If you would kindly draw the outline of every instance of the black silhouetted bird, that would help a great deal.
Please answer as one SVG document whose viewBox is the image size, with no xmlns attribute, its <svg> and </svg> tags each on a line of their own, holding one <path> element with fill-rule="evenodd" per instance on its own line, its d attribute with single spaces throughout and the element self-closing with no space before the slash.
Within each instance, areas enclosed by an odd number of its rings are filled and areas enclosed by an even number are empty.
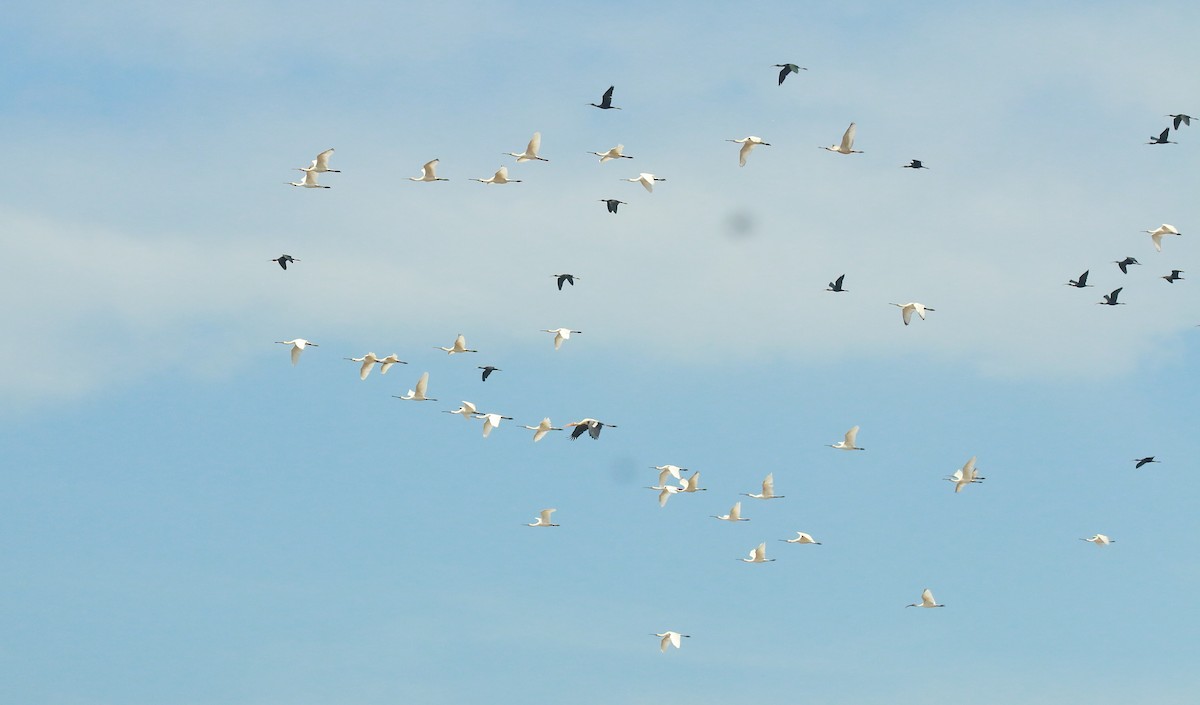
<svg viewBox="0 0 1200 705">
<path fill-rule="evenodd" d="M 1124 305 L 1123 301 L 1118 303 L 1117 298 L 1124 287 L 1119 287 L 1111 292 L 1111 294 L 1103 295 L 1103 301 L 1096 303 L 1111 306 L 1120 305 Z"/>
<path fill-rule="evenodd" d="M 801 67 L 795 64 L 788 63 L 786 64 L 778 64 L 773 66 L 782 68 L 778 76 L 778 85 L 781 85 L 789 74 L 794 73 L 798 74 L 799 70 L 808 70 L 804 67 Z"/>
<path fill-rule="evenodd" d="M 902 168 L 923 169 L 927 169 L 929 168 L 924 166 L 921 160 L 912 159 L 910 165 L 903 165 Z"/>
<path fill-rule="evenodd" d="M 1081 288 L 1092 286 L 1087 284 L 1087 280 L 1090 270 L 1087 270 L 1080 275 L 1077 280 L 1071 280 L 1065 285 Z"/>
<path fill-rule="evenodd" d="M 615 199 L 598 199 L 602 202 L 606 203 L 607 210 L 609 213 L 616 214 L 618 211 L 618 205 L 626 205 L 626 203 Z"/>
<path fill-rule="evenodd" d="M 578 277 L 576 275 L 564 273 L 564 274 L 551 275 L 556 278 L 558 290 L 562 290 L 564 282 L 574 287 L 575 281 Z"/>
<path fill-rule="evenodd" d="M 1122 272 L 1127 274 L 1127 266 L 1132 265 L 1141 265 L 1135 258 L 1131 257 L 1127 257 L 1120 261 L 1114 261 Z"/>
<path fill-rule="evenodd" d="M 1166 128 L 1156 137 L 1152 136 L 1147 144 L 1176 144 L 1178 143 L 1168 140 L 1167 137 L 1171 128 Z"/>
<path fill-rule="evenodd" d="M 843 292 L 848 290 L 843 289 L 843 281 L 846 274 L 842 274 L 834 282 L 830 282 L 827 291 L 836 292 Z"/>
<path fill-rule="evenodd" d="M 1177 280 L 1183 280 L 1183 278 L 1179 276 L 1184 270 L 1171 270 L 1171 272 L 1169 275 L 1165 275 L 1161 277 L 1169 283 L 1173 283 Z"/>
<path fill-rule="evenodd" d="M 490 366 L 481 366 L 476 368 L 483 370 L 482 375 L 482 381 L 486 382 L 490 374 L 495 371 L 503 371 L 496 367 L 488 365 Z"/>
<path fill-rule="evenodd" d="M 270 261 L 276 262 L 280 265 L 282 269 L 286 270 L 289 263 L 299 262 L 300 260 L 296 259 L 289 255 L 284 254 L 277 258 Z"/>
<path fill-rule="evenodd" d="M 1143 466 L 1149 463 L 1157 463 L 1162 462 L 1155 460 L 1155 456 L 1150 456 L 1138 459 L 1134 459 L 1135 464 L 1135 469 L 1141 468 Z"/>
<path fill-rule="evenodd" d="M 1191 116 L 1184 114 L 1180 114 L 1176 115 L 1169 115 L 1167 116 L 1173 118 L 1173 125 L 1175 130 L 1178 131 L 1181 123 L 1185 126 L 1190 126 Z"/>
<path fill-rule="evenodd" d="M 621 109 L 611 105 L 612 95 L 614 90 L 614 86 L 610 86 L 604 93 L 600 104 L 590 103 L 589 105 L 602 109 Z"/>
</svg>

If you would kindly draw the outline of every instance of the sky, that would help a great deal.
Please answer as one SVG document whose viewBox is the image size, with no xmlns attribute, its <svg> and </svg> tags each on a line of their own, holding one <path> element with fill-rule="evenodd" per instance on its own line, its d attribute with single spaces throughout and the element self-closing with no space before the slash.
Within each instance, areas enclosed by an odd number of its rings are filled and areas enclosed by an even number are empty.
<svg viewBox="0 0 1200 705">
<path fill-rule="evenodd" d="M 681 3 L 361 3 L 37 3 L 10 10 L 1 29 L 0 108 L 9 162 L 0 196 L 0 401 L 0 702 L 76 705 L 456 704 L 554 699 L 589 704 L 742 701 L 833 704 L 1190 703 L 1200 686 L 1191 658 L 1200 572 L 1194 549 L 1200 334 L 1197 125 L 1170 132 L 1177 145 L 1146 146 L 1179 112 L 1200 115 L 1196 7 L 1185 3 Z M 656 464 L 698 470 L 705 491 L 656 503 Z M 521 426 L 549 417 L 558 426 L 590 416 L 615 425 L 595 440 L 554 432 L 537 444 Z M 325 189 L 289 188 L 300 166 L 336 147 Z M 481 422 L 446 414 L 464 400 L 512 418 L 483 439 Z M 370 351 L 408 361 L 359 381 L 353 358 Z M 956 494 L 944 478 L 975 455 L 985 481 Z M 906 328 L 894 304 L 912 300 L 934 309 Z M 398 401 L 426 370 L 433 402 Z M 513 163 L 536 130 L 547 162 Z M 853 121 L 860 155 L 828 153 Z M 1146 232 L 1165 222 L 1181 230 L 1156 253 Z M 664 655 L 652 634 L 670 629 L 691 636 Z M 864 453 L 828 449 L 856 424 Z M 620 143 L 634 159 L 600 164 L 592 154 Z M 783 500 L 750 500 L 769 471 Z M 314 340 L 294 368 L 280 340 Z M 409 182 L 434 157 L 446 183 Z M 665 179 L 652 193 L 624 180 L 645 170 Z M 928 586 L 945 609 L 905 609 Z M 736 138 L 764 139 L 739 168 Z M 520 184 L 480 185 L 502 164 Z M 736 562 L 765 540 L 770 564 Z M 580 330 L 556 352 L 547 327 Z M 479 354 L 443 354 L 459 332 Z M 619 111 L 589 108 L 611 84 Z M 747 523 L 716 522 L 740 498 Z M 549 506 L 559 528 L 524 527 Z M 777 86 L 778 63 L 807 67 Z M 778 545 L 802 530 L 822 545 Z M 284 252 L 301 260 L 284 272 L 270 260 Z M 1112 262 L 1129 255 L 1142 263 L 1123 275 Z M 1099 532 L 1116 540 L 1105 548 L 1079 541 Z M 1063 287 L 1087 269 L 1093 289 Z M 1123 306 L 1094 305 L 1119 286 Z M 551 274 L 579 275 L 560 292 Z M 824 291 L 843 272 L 846 293 Z M 615 216 L 598 200 L 624 200 Z M 477 365 L 501 368 L 483 383 Z"/>
</svg>

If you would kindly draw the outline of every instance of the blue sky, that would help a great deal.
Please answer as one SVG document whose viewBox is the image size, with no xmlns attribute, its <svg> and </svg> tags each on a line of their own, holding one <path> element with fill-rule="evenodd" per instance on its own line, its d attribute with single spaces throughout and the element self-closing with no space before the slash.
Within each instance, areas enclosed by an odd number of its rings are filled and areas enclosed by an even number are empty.
<svg viewBox="0 0 1200 705">
<path fill-rule="evenodd" d="M 1184 127 L 1175 146 L 1145 146 L 1175 112 L 1200 112 L 1194 43 L 1200 12 L 1185 3 L 909 7 L 892 3 L 612 4 L 579 9 L 541 3 L 412 7 L 251 2 L 188 5 L 50 3 L 13 10 L 4 27 L 3 112 L 10 166 L 0 198 L 6 334 L 0 344 L 0 437 L 4 485 L 0 504 L 0 701 L 59 704 L 467 703 L 569 698 L 572 702 L 1053 703 L 1190 702 L 1199 687 L 1187 648 L 1200 624 L 1188 608 L 1200 581 L 1194 550 L 1198 306 L 1196 134 Z M 596 441 L 552 435 L 536 445 L 520 426 L 547 416 L 559 424 L 590 416 L 617 424 Z M 707 491 L 656 505 L 652 464 L 698 469 Z M 483 440 L 478 423 L 442 413 L 465 399 L 514 418 Z M 337 148 L 320 192 L 284 186 L 316 152 Z M 370 351 L 410 362 L 359 382 L 351 357 Z M 955 495 L 943 478 L 974 454 L 987 481 Z M 914 300 L 937 310 L 906 328 L 890 303 Z M 822 152 L 856 121 L 860 156 Z M 435 404 L 397 401 L 425 370 Z M 549 163 L 511 163 L 536 130 Z M 1167 221 L 1183 232 L 1156 252 L 1143 232 Z M 664 656 L 651 634 L 669 628 L 693 636 Z M 276 339 L 316 340 L 294 369 Z M 824 448 L 857 423 L 863 454 Z M 747 500 L 768 471 L 785 500 Z M 651 194 L 623 180 L 644 170 L 668 178 Z M 433 157 L 450 183 L 408 182 Z M 542 507 L 556 507 L 557 530 L 523 528 Z M 620 142 L 635 159 L 598 165 L 593 155 Z M 739 169 L 733 137 L 766 139 Z M 929 586 L 946 609 L 904 610 Z M 521 185 L 477 185 L 504 163 Z M 583 330 L 556 352 L 543 327 Z M 436 352 L 461 332 L 479 355 Z M 610 84 L 621 112 L 588 108 Z M 736 563 L 763 540 L 773 564 Z M 797 530 L 812 533 L 823 546 L 778 545 Z M 739 498 L 749 523 L 715 522 Z M 776 87 L 774 63 L 809 67 Z M 549 275 L 566 270 L 582 279 L 559 293 Z M 268 260 L 284 251 L 302 260 L 285 273 Z M 1128 306 L 1093 305 L 1118 285 Z M 1111 262 L 1130 254 L 1143 263 L 1123 276 Z M 1104 549 L 1077 540 L 1098 532 L 1118 540 Z M 1087 268 L 1095 289 L 1062 286 Z M 822 291 L 844 271 L 847 294 Z M 627 201 L 614 217 L 597 199 Z M 476 365 L 503 368 L 482 384 Z M 1134 472 L 1132 457 L 1163 460 Z M 917 157 L 929 171 L 898 168 Z"/>
</svg>

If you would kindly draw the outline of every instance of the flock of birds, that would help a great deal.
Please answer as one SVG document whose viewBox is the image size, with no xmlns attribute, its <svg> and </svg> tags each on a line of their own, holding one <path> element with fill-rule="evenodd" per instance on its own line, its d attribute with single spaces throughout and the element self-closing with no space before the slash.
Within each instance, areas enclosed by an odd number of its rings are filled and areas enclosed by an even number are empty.
<svg viewBox="0 0 1200 705">
<path fill-rule="evenodd" d="M 689 469 L 669 464 L 651 467 L 658 472 L 658 482 L 646 488 L 656 491 L 659 507 L 665 507 L 672 496 L 701 492 L 699 471 L 685 476 Z M 572 429 L 568 437 L 573 441 L 585 434 L 597 441 L 603 428 L 616 425 L 588 417 L 558 427 L 547 416 L 535 425 L 524 424 L 520 427 L 533 432 L 532 442 L 540 442 L 551 432 Z M 463 400 L 458 408 L 443 412 L 482 422 L 482 435 L 485 439 L 511 417 L 494 411 L 481 411 L 473 402 Z M 318 182 L 318 174 L 340 172 L 330 167 L 333 148 L 319 153 L 307 167 L 298 168 L 305 176 L 289 185 L 304 188 L 331 188 Z M 377 364 L 382 376 L 393 366 L 409 364 L 393 353 L 383 358 L 369 351 L 362 356 L 344 358 L 358 364 L 359 379 L 365 381 Z M 976 457 L 972 457 L 945 479 L 953 484 L 955 494 L 986 479 L 978 474 Z M 535 132 L 522 152 L 503 152 L 518 163 L 550 161 L 541 156 L 541 132 Z M 394 397 L 406 401 L 438 401 L 429 395 L 430 372 L 424 370 L 408 393 Z M 821 149 L 844 155 L 863 154 L 854 148 L 857 124 L 851 122 L 838 143 Z M 744 168 L 755 147 L 771 145 L 759 136 L 725 140 L 739 145 L 738 164 Z M 922 320 L 935 309 L 918 302 L 889 304 L 900 308 L 903 325 L 910 325 L 914 313 Z M 760 501 L 783 499 L 784 495 L 775 494 L 774 473 L 769 473 L 762 481 L 760 491 L 741 495 Z M 1147 144 L 1177 144 L 1169 139 L 1171 130 L 1190 125 L 1190 115 L 1168 115 L 1174 122 Z M 1166 223 L 1146 231 L 1156 251 L 1161 252 L 1163 237 L 1183 234 L 1172 225 Z M 318 344 L 300 337 L 275 342 L 290 346 L 291 365 L 297 365 L 305 349 Z M 864 451 L 856 442 L 860 428 L 856 425 L 828 447 L 849 451 Z M 672 646 L 678 649 L 689 635 L 670 630 L 656 633 L 662 653 Z M 506 166 L 501 166 L 490 177 L 469 179 L 491 186 L 523 182 L 510 177 Z M 437 175 L 439 158 L 424 163 L 420 175 L 408 178 L 415 182 L 448 181 Z M 666 179 L 645 171 L 623 181 L 641 184 L 648 193 Z M 777 560 L 766 556 L 766 541 L 750 549 L 745 557 L 736 559 L 746 563 L 765 563 Z M 602 163 L 634 157 L 625 154 L 622 143 L 607 150 L 591 152 Z M 450 346 L 433 346 L 451 355 L 480 352 L 467 346 L 465 335 L 459 334 Z M 540 330 L 553 335 L 554 350 L 582 331 L 561 327 Z M 544 508 L 527 527 L 550 528 L 561 526 L 551 520 L 557 508 Z M 742 515 L 742 501 L 736 501 L 726 514 L 711 516 L 716 520 L 734 523 L 750 521 Z M 930 588 L 923 589 L 918 601 L 905 607 L 941 608 Z M 560 292 L 565 285 L 573 287 L 583 278 L 573 273 L 550 274 Z M 603 92 L 600 102 L 588 104 L 602 110 L 621 110 L 613 104 L 614 85 Z M 806 68 L 791 63 L 779 64 L 778 85 Z M 793 538 L 777 540 L 792 544 L 822 545 L 808 533 L 799 530 Z M 1126 304 L 1118 299 L 1124 287 L 1118 287 L 1097 303 L 1112 306 Z M 1116 542 L 1103 533 L 1080 539 L 1102 547 Z M 828 285 L 827 292 L 846 293 L 844 272 Z M 1066 284 L 1076 288 L 1089 288 L 1089 269 Z M 272 260 L 284 270 L 300 260 L 284 253 Z M 1128 267 L 1140 264 L 1134 257 L 1114 261 L 1123 275 L 1128 273 Z M 616 214 L 624 201 L 603 197 L 608 213 Z M 483 382 L 501 369 L 492 365 L 478 366 Z M 1169 283 L 1181 281 L 1183 270 L 1175 269 L 1161 277 Z M 1134 459 L 1136 469 L 1159 461 L 1152 456 Z M 913 159 L 901 168 L 929 169 L 921 160 Z"/>
</svg>

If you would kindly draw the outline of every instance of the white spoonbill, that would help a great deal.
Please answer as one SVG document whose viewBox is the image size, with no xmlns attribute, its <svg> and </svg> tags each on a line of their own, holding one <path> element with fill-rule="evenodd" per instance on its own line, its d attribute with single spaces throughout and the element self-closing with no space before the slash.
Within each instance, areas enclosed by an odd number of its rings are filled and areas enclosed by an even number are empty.
<svg viewBox="0 0 1200 705">
<path fill-rule="evenodd" d="M 429 372 L 424 372 L 417 382 L 415 390 L 411 389 L 403 396 L 392 395 L 395 397 L 404 400 L 427 401 L 437 401 L 437 400 L 426 396 L 429 377 Z"/>
<path fill-rule="evenodd" d="M 828 147 L 824 147 L 825 150 L 835 152 L 842 154 L 863 153 L 862 151 L 852 149 L 856 131 L 856 123 L 851 123 L 845 132 L 840 143 Z"/>
<path fill-rule="evenodd" d="M 331 148 L 318 154 L 316 158 L 311 163 L 309 167 L 301 168 L 296 169 L 307 172 L 323 173 L 327 172 L 340 173 L 340 170 L 335 170 L 328 168 L 330 158 L 335 150 Z"/>
<path fill-rule="evenodd" d="M 586 431 L 593 440 L 598 439 L 603 428 L 608 427 L 616 428 L 617 426 L 613 424 L 604 423 L 592 418 L 585 418 L 578 422 L 573 422 L 565 425 L 565 427 L 575 427 L 570 436 L 570 440 L 576 440 Z"/>
<path fill-rule="evenodd" d="M 1163 235 L 1174 235 L 1178 236 L 1182 234 L 1172 225 L 1164 223 L 1154 230 L 1147 230 L 1141 231 L 1150 234 L 1156 251 L 1162 252 L 1162 239 Z"/>
<path fill-rule="evenodd" d="M 858 431 L 860 427 L 856 425 L 850 429 L 845 433 L 844 440 L 834 444 L 827 444 L 829 447 L 846 450 L 866 450 L 855 445 Z"/>
<path fill-rule="evenodd" d="M 551 522 L 551 514 L 557 511 L 554 507 L 541 510 L 534 523 L 526 524 L 526 526 L 535 527 L 556 527 L 561 525 Z"/>
<path fill-rule="evenodd" d="M 679 650 L 681 643 L 681 637 L 690 639 L 690 635 L 682 634 L 672 631 L 665 631 L 667 632 L 653 634 L 652 636 L 661 637 L 660 648 L 664 654 L 667 650 L 668 644 L 672 645 Z"/>
<path fill-rule="evenodd" d="M 650 466 L 654 469 L 659 471 L 658 480 L 659 485 L 664 484 L 668 476 L 674 477 L 677 480 L 682 480 L 681 471 L 685 471 L 689 469 L 667 464 L 662 466 Z"/>
<path fill-rule="evenodd" d="M 472 420 L 478 413 L 477 409 L 475 404 L 468 401 L 462 401 L 460 407 L 455 410 L 444 410 L 443 413 L 460 414 L 465 420 Z"/>
<path fill-rule="evenodd" d="M 434 159 L 422 165 L 422 175 L 415 177 L 408 177 L 411 181 L 422 182 L 449 181 L 445 178 L 439 178 L 436 174 L 436 169 L 440 159 Z"/>
<path fill-rule="evenodd" d="M 500 425 L 502 419 L 507 420 L 512 420 L 512 417 L 505 416 L 493 413 L 477 414 L 474 418 L 484 420 L 482 435 L 485 439 L 489 436 L 492 430 Z"/>
<path fill-rule="evenodd" d="M 976 466 L 977 456 L 972 456 L 963 466 L 945 479 L 955 483 L 955 493 L 959 493 L 968 484 L 981 482 L 987 478 L 978 476 Z"/>
<path fill-rule="evenodd" d="M 297 339 L 284 341 L 275 341 L 279 344 L 292 345 L 291 354 L 291 362 L 294 367 L 298 363 L 301 354 L 307 345 L 317 347 L 317 344 L 302 338 L 295 338 Z"/>
<path fill-rule="evenodd" d="M 524 429 L 535 431 L 533 438 L 533 442 L 537 442 L 546 436 L 549 431 L 558 430 L 563 430 L 563 428 L 557 427 L 553 427 L 550 419 L 546 417 L 535 427 L 526 425 L 522 425 Z"/>
<path fill-rule="evenodd" d="M 742 495 L 758 499 L 767 499 L 784 498 L 774 493 L 774 488 L 773 473 L 769 473 L 763 481 L 761 494 L 755 494 L 741 493 Z"/>
<path fill-rule="evenodd" d="M 653 174 L 647 173 L 640 173 L 638 177 L 624 179 L 620 179 L 629 182 L 641 183 L 648 192 L 653 192 L 653 186 L 654 182 L 659 182 L 666 181 L 666 179 L 657 177 Z"/>
<path fill-rule="evenodd" d="M 603 153 L 597 152 L 589 152 L 589 153 L 600 157 L 600 164 L 610 160 L 624 158 L 632 159 L 633 157 L 622 154 L 624 148 L 622 144 L 619 144 Z"/>
<path fill-rule="evenodd" d="M 922 320 L 925 320 L 925 316 L 926 312 L 936 311 L 917 302 L 910 302 L 903 304 L 891 303 L 889 304 L 901 308 L 903 322 L 906 326 L 910 324 L 911 318 L 914 310 Z"/>
<path fill-rule="evenodd" d="M 747 558 L 737 559 L 744 562 L 751 563 L 760 563 L 773 561 L 776 559 L 768 559 L 765 555 L 765 541 L 749 552 Z"/>
<path fill-rule="evenodd" d="M 362 363 L 360 370 L 360 380 L 365 380 L 369 374 L 374 365 L 380 361 L 373 352 L 369 352 L 363 356 L 358 358 L 345 358 L 343 359 Z"/>
<path fill-rule="evenodd" d="M 298 182 L 285 182 L 295 187 L 312 188 L 332 188 L 329 186 L 320 185 L 317 180 L 317 171 L 306 171 L 303 180 Z"/>
<path fill-rule="evenodd" d="M 735 139 L 725 140 L 732 142 L 743 144 L 739 152 L 739 166 L 744 167 L 748 156 L 756 145 L 772 146 L 756 136 L 748 136 L 740 139 Z"/>
<path fill-rule="evenodd" d="M 554 344 L 556 350 L 560 350 L 563 341 L 568 340 L 572 334 L 581 334 L 582 331 L 573 330 L 565 328 L 560 328 L 556 329 L 541 329 L 541 332 L 555 333 Z"/>
<path fill-rule="evenodd" d="M 1106 546 L 1116 541 L 1111 539 L 1106 535 L 1097 533 L 1092 538 L 1080 539 L 1094 544 L 1098 546 Z"/>
<path fill-rule="evenodd" d="M 469 349 L 466 347 L 465 336 L 459 333 L 451 347 L 434 346 L 434 348 L 444 351 L 449 355 L 469 352 L 474 353 L 479 351 L 473 349 Z"/>
<path fill-rule="evenodd" d="M 749 521 L 749 519 L 743 518 L 741 516 L 741 502 L 739 501 L 733 505 L 728 514 L 724 515 L 711 515 L 712 517 L 721 520 L 733 522 L 742 521 Z"/>
<path fill-rule="evenodd" d="M 646 487 L 649 489 L 659 491 L 658 502 L 660 507 L 664 507 L 672 494 L 678 493 L 683 491 L 683 487 L 674 485 L 661 484 L 656 486 Z"/>
<path fill-rule="evenodd" d="M 520 183 L 523 180 L 509 179 L 508 176 L 507 167 L 501 166 L 495 173 L 493 176 L 487 179 L 480 179 L 472 178 L 472 180 L 491 185 L 492 184 Z"/>
<path fill-rule="evenodd" d="M 515 157 L 518 163 L 535 160 L 547 162 L 550 161 L 537 155 L 540 149 L 541 139 L 541 132 L 535 132 L 528 144 L 526 150 L 522 153 L 503 153 L 509 156 Z"/>
<path fill-rule="evenodd" d="M 930 589 L 926 588 L 921 595 L 921 602 L 907 605 L 905 607 L 918 607 L 927 608 L 944 607 L 944 604 L 937 604 Z"/>
<path fill-rule="evenodd" d="M 797 531 L 797 536 L 792 539 L 781 539 L 781 541 L 797 544 L 810 544 L 821 545 L 821 542 L 815 541 L 812 536 L 804 532 Z"/>
<path fill-rule="evenodd" d="M 380 369 L 380 374 L 384 376 L 393 364 L 408 364 L 408 363 L 399 359 L 397 355 L 393 353 L 384 358 L 380 359 L 381 366 Z"/>
<path fill-rule="evenodd" d="M 681 480 L 683 487 L 682 491 L 686 493 L 693 493 L 699 491 L 706 491 L 706 488 L 700 488 L 698 485 L 700 474 L 698 471 L 685 480 Z"/>
</svg>

